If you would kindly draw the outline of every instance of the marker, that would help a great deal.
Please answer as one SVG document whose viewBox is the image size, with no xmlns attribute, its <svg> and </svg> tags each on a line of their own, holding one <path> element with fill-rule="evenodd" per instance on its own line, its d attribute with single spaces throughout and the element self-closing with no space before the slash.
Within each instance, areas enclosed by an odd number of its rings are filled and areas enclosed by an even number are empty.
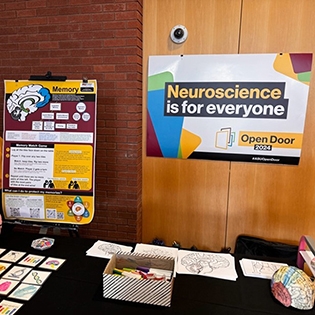
<svg viewBox="0 0 315 315">
<path fill-rule="evenodd" d="M 143 277 L 144 279 L 153 280 L 155 279 L 155 274 L 153 273 L 143 273 L 142 271 Z"/>
<path fill-rule="evenodd" d="M 143 279 L 147 279 L 147 274 L 145 272 L 139 271 L 140 274 Z"/>
<path fill-rule="evenodd" d="M 131 271 L 131 273 L 141 275 L 140 271 L 136 270 L 135 271 Z"/>
<path fill-rule="evenodd" d="M 147 279 L 149 279 L 154 280 L 156 275 L 153 273 L 147 273 L 146 276 L 147 274 Z"/>
<path fill-rule="evenodd" d="M 122 270 L 118 269 L 119 268 L 114 268 L 113 273 L 119 275 L 123 274 L 122 273 Z"/>
<path fill-rule="evenodd" d="M 150 269 L 147 267 L 138 266 L 137 268 L 136 266 L 136 269 L 146 273 L 148 273 Z"/>
<path fill-rule="evenodd" d="M 137 279 L 141 279 L 141 275 L 133 273 L 127 271 L 123 271 L 122 274 L 124 276 L 131 278 Z"/>
<path fill-rule="evenodd" d="M 129 272 L 135 271 L 135 269 L 129 268 L 124 268 L 121 270 Z"/>
<path fill-rule="evenodd" d="M 155 275 L 154 281 L 155 280 L 165 281 L 166 279 L 165 275 Z"/>
</svg>

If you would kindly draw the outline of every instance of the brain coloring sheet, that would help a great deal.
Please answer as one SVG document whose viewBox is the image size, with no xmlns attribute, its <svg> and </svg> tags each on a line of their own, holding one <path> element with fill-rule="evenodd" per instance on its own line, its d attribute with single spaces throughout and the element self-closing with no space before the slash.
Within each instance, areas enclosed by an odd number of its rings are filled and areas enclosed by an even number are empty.
<svg viewBox="0 0 315 315">
<path fill-rule="evenodd" d="M 234 257 L 232 255 L 224 253 L 197 252 L 193 251 L 179 250 L 178 254 L 177 269 L 177 273 L 182 274 L 186 274 L 199 275 L 218 278 L 230 280 L 236 280 L 237 276 Z"/>
</svg>

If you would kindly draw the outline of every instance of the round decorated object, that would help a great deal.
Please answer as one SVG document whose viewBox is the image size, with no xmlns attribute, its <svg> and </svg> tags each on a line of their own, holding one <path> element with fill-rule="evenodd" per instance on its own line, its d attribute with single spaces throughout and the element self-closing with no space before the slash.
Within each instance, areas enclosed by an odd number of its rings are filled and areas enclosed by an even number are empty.
<svg viewBox="0 0 315 315">
<path fill-rule="evenodd" d="M 296 267 L 290 266 L 283 266 L 278 269 L 273 275 L 271 281 L 271 289 L 273 296 L 285 306 L 287 307 L 291 306 L 295 308 L 303 310 L 307 310 L 312 309 L 314 305 L 315 291 L 315 287 L 313 282 L 309 276 L 305 272 L 300 269 Z"/>
<path fill-rule="evenodd" d="M 34 249 L 43 250 L 48 249 L 52 247 L 54 243 L 54 239 L 52 238 L 51 238 L 44 237 L 39 239 L 33 240 L 31 245 Z"/>
</svg>

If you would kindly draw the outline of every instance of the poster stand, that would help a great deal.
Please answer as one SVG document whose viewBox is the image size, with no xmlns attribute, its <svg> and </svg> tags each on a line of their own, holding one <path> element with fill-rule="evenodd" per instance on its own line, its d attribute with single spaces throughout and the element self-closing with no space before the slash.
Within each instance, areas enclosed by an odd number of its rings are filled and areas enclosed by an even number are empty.
<svg viewBox="0 0 315 315">
<path fill-rule="evenodd" d="M 52 76 L 52 72 L 50 71 L 46 71 L 48 72 L 44 75 L 31 75 L 29 78 L 30 81 L 66 81 L 67 79 L 67 77 L 65 76 Z"/>
<path fill-rule="evenodd" d="M 3 220 L 3 224 L 5 224 L 8 228 L 10 230 L 14 229 L 15 226 L 20 226 L 22 225 L 28 227 L 36 227 L 40 228 L 39 234 L 46 234 L 48 229 L 50 228 L 53 230 L 53 234 L 60 234 L 59 231 L 62 230 L 67 230 L 70 236 L 73 237 L 79 237 L 79 229 L 78 225 L 66 224 L 50 223 L 40 224 L 36 222 L 33 221 L 19 220 L 12 221 L 8 220 Z"/>
</svg>

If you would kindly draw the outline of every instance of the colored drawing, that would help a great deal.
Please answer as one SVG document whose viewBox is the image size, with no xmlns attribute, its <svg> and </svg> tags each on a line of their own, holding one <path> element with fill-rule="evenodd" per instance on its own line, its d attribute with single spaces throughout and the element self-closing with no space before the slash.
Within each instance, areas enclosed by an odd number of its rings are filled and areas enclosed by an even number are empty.
<svg viewBox="0 0 315 315">
<path fill-rule="evenodd" d="M 19 287 L 10 294 L 9 298 L 12 298 L 24 300 L 28 300 L 41 288 L 39 285 L 27 284 L 23 283 L 19 285 Z"/>
<path fill-rule="evenodd" d="M 38 285 L 42 285 L 49 276 L 51 273 L 52 272 L 34 270 L 28 274 L 28 276 L 21 282 L 25 283 Z"/>
<path fill-rule="evenodd" d="M 23 305 L 23 304 L 15 302 L 4 300 L 2 300 L 0 304 L 0 314 L 8 314 L 12 315 L 16 313 Z"/>
<path fill-rule="evenodd" d="M 25 252 L 15 251 L 12 250 L 10 251 L 6 254 L 0 258 L 0 260 L 11 262 L 16 262 L 20 259 L 26 254 Z"/>
<path fill-rule="evenodd" d="M 24 278 L 32 269 L 33 268 L 21 266 L 14 266 L 2 277 L 6 279 L 11 279 L 19 281 L 20 280 Z"/>
<path fill-rule="evenodd" d="M 11 265 L 11 263 L 5 263 L 0 261 L 0 274 L 4 273 Z"/>
<path fill-rule="evenodd" d="M 31 266 L 33 267 L 40 263 L 45 257 L 46 256 L 41 256 L 29 254 L 23 259 L 19 262 L 20 265 Z"/>
<path fill-rule="evenodd" d="M 38 267 L 52 270 L 57 270 L 65 261 L 65 259 L 63 259 L 50 257 L 48 258 Z"/>
<path fill-rule="evenodd" d="M 0 294 L 2 295 L 6 295 L 15 287 L 19 284 L 19 281 L 6 279 L 0 279 Z"/>
</svg>

